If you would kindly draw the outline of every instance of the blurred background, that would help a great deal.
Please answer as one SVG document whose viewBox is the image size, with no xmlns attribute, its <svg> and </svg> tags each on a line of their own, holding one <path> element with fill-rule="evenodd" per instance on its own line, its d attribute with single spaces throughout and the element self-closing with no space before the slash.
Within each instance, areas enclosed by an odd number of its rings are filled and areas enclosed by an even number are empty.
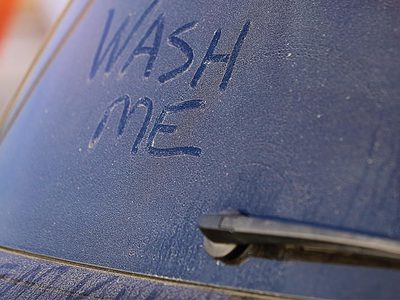
<svg viewBox="0 0 400 300">
<path fill-rule="evenodd" d="M 0 115 L 6 104 L 13 95 L 35 57 L 51 28 L 67 4 L 69 0 L 0 0 Z"/>
</svg>

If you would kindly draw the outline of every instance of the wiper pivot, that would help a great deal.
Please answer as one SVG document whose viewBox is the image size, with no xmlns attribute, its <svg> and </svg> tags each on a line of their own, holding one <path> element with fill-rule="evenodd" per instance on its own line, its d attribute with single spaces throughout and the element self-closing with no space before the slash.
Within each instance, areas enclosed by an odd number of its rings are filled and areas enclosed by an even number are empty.
<svg viewBox="0 0 400 300">
<path fill-rule="evenodd" d="M 292 221 L 274 218 L 260 218 L 247 216 L 238 212 L 230 212 L 216 215 L 202 215 L 199 221 L 199 227 L 204 236 L 204 244 L 206 252 L 214 258 L 229 263 L 239 263 L 251 256 L 282 260 L 300 260 L 370 266 L 400 268 L 400 241 L 372 235 L 336 229 L 326 226 L 313 225 Z"/>
</svg>

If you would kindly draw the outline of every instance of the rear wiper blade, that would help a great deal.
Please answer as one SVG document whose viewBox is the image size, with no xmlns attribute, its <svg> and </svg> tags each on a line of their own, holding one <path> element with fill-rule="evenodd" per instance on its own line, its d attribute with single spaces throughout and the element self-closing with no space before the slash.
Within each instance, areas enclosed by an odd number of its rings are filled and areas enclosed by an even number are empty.
<svg viewBox="0 0 400 300">
<path fill-rule="evenodd" d="M 207 253 L 214 258 L 232 264 L 241 262 L 250 256 L 281 260 L 297 260 L 381 267 L 400 268 L 400 241 L 389 239 L 384 237 L 347 230 L 343 230 L 321 225 L 317 225 L 275 218 L 261 218 L 248 216 L 238 212 L 229 212 L 216 215 L 204 215 L 200 217 L 199 227 L 204 236 L 204 246 Z"/>
</svg>

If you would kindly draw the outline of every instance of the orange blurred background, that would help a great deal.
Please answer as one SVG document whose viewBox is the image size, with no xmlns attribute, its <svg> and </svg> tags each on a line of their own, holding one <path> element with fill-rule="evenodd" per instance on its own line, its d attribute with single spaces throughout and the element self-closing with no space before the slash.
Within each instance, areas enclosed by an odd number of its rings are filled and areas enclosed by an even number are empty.
<svg viewBox="0 0 400 300">
<path fill-rule="evenodd" d="M 60 15 L 67 4 L 69 0 L 0 0 L 0 115 L 5 105 L 13 95 L 28 69 L 50 29 Z"/>
</svg>

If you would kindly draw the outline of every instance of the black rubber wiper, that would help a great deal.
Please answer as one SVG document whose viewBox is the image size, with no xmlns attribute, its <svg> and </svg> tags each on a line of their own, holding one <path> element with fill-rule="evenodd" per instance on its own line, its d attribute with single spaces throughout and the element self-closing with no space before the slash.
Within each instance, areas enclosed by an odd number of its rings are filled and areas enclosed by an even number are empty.
<svg viewBox="0 0 400 300">
<path fill-rule="evenodd" d="M 336 229 L 331 227 L 309 224 L 274 218 L 260 218 L 252 217 L 236 212 L 231 212 L 215 215 L 202 215 L 199 221 L 199 227 L 204 236 L 204 244 L 206 252 L 214 258 L 229 263 L 239 263 L 250 256 L 281 260 L 299 260 L 369 266 L 396 268 L 400 268 L 400 241 L 377 236 L 350 231 Z"/>
</svg>

